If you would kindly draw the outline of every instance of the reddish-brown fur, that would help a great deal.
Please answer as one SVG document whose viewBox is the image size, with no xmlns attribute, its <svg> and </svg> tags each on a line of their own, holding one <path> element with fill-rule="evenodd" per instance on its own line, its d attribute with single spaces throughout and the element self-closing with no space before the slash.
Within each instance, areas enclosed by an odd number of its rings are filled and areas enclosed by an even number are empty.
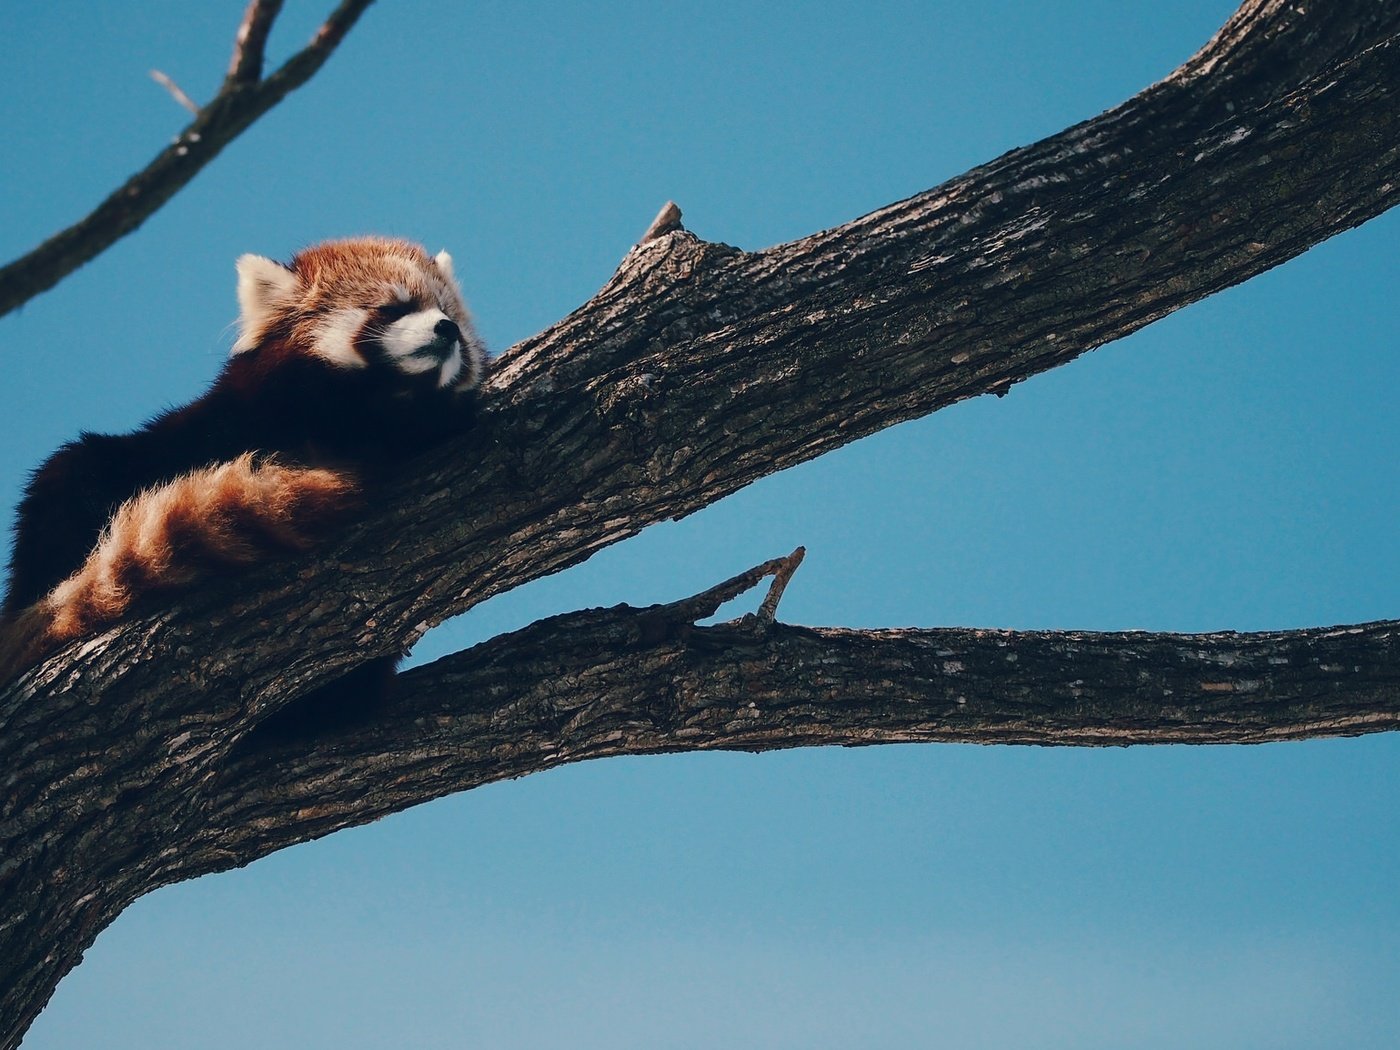
<svg viewBox="0 0 1400 1050">
<path fill-rule="evenodd" d="M 465 428 L 471 420 L 469 391 L 481 370 L 483 355 L 445 256 L 434 259 L 409 242 L 367 238 L 329 243 L 301 252 L 288 268 L 253 256 L 240 260 L 241 333 L 232 358 L 207 394 L 189 405 L 166 413 L 129 436 L 86 435 L 56 452 L 35 474 L 22 501 L 0 631 L 0 682 L 60 645 L 120 619 L 144 595 L 186 587 L 214 572 L 255 564 L 283 552 L 305 550 L 360 501 L 360 477 Z M 461 355 L 461 374 L 445 388 L 431 373 L 404 371 L 402 346 L 397 358 L 375 342 L 404 313 L 427 319 L 422 354 Z"/>
<path fill-rule="evenodd" d="M 358 488 L 350 475 L 322 469 L 284 467 L 273 461 L 256 467 L 250 453 L 233 461 L 193 472 L 163 486 L 143 492 L 120 507 L 88 560 L 40 603 L 51 618 L 47 636 L 55 643 L 65 642 L 121 617 L 140 594 L 188 586 L 211 568 L 249 566 L 281 550 L 304 550 L 355 503 Z"/>
</svg>

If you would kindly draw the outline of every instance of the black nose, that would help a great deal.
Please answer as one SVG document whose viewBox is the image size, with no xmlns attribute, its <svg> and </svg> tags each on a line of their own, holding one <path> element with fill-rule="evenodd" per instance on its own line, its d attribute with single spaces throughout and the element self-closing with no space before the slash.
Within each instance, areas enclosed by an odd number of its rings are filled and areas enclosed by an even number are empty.
<svg viewBox="0 0 1400 1050">
<path fill-rule="evenodd" d="M 435 324 L 433 332 L 435 336 L 445 341 L 460 341 L 461 333 L 457 324 L 450 319 L 444 318 Z"/>
</svg>

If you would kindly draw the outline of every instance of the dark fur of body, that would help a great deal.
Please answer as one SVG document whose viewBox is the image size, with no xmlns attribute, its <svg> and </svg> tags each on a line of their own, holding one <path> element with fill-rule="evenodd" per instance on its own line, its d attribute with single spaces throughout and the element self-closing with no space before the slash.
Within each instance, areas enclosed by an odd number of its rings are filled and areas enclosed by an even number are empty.
<svg viewBox="0 0 1400 1050">
<path fill-rule="evenodd" d="M 45 595 L 83 563 L 118 506 L 135 494 L 211 464 L 232 460 L 246 451 L 290 465 L 330 467 L 369 476 L 470 426 L 472 397 L 425 390 L 420 397 L 385 398 L 376 377 L 364 372 L 341 373 L 315 360 L 297 359 L 265 371 L 247 354 L 231 360 L 210 391 L 195 402 L 163 414 L 130 435 L 86 434 L 61 448 L 34 473 L 19 507 L 3 614 L 9 620 Z M 199 551 L 198 537 L 190 537 L 190 554 L 218 564 L 218 551 Z M 280 546 L 272 536 L 267 545 Z"/>
</svg>

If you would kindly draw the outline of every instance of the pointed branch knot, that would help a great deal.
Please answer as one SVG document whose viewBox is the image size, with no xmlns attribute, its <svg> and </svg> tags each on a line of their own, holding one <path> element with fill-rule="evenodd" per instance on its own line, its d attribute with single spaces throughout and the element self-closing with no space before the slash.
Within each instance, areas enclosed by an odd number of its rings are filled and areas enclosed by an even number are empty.
<svg viewBox="0 0 1400 1050">
<path fill-rule="evenodd" d="M 638 242 L 639 246 L 657 239 L 665 234 L 682 228 L 681 223 L 681 209 L 672 201 L 667 201 Z"/>
</svg>

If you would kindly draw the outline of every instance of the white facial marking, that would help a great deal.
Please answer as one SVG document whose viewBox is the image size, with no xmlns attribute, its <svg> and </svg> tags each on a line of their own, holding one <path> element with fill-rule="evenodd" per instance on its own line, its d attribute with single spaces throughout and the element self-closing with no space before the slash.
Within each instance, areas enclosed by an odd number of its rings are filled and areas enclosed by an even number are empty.
<svg viewBox="0 0 1400 1050">
<path fill-rule="evenodd" d="M 427 356 L 410 356 L 395 361 L 394 367 L 402 373 L 410 375 L 419 375 L 435 370 L 439 365 L 434 358 Z"/>
<path fill-rule="evenodd" d="M 461 345 L 454 342 L 453 349 L 441 368 L 437 385 L 440 389 L 450 387 L 461 371 L 463 362 L 459 347 Z"/>
<path fill-rule="evenodd" d="M 433 332 L 434 326 L 448 315 L 435 307 L 430 309 L 424 309 L 400 318 L 384 329 L 384 334 L 379 341 L 396 363 L 410 357 L 431 346 L 437 337 Z"/>
<path fill-rule="evenodd" d="M 366 367 L 366 362 L 354 345 L 354 341 L 365 324 L 368 314 L 365 309 L 347 308 L 330 313 L 319 327 L 313 343 L 313 349 L 316 354 L 336 367 L 354 369 Z"/>
<path fill-rule="evenodd" d="M 433 330 L 447 315 L 435 307 L 413 313 L 395 321 L 386 327 L 380 340 L 382 346 L 400 370 L 413 374 L 418 374 L 437 367 L 441 360 L 444 348 Z"/>
<path fill-rule="evenodd" d="M 277 312 L 296 297 L 299 290 L 298 277 L 276 261 L 257 255 L 245 254 L 237 260 L 237 295 L 240 307 L 239 336 L 232 349 L 234 355 L 254 348 L 265 334 L 264 329 Z"/>
<path fill-rule="evenodd" d="M 479 363 L 480 349 L 474 332 L 464 332 L 458 324 L 461 337 L 450 342 L 438 335 L 435 329 L 440 322 L 451 319 L 444 310 L 434 307 L 408 315 L 393 322 L 383 329 L 379 342 L 395 368 L 406 375 L 421 375 L 437 371 L 437 386 L 441 389 L 466 389 L 474 385 Z"/>
</svg>

